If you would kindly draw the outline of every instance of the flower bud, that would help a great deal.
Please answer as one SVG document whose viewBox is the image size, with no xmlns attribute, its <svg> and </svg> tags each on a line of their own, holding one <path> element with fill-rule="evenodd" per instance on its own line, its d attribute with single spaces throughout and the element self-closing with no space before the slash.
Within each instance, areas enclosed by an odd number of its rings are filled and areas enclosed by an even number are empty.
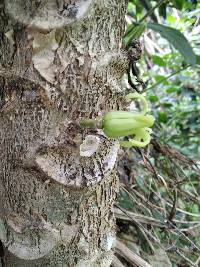
<svg viewBox="0 0 200 267">
<path fill-rule="evenodd" d="M 127 141 L 120 141 L 120 144 L 125 147 L 130 147 L 134 146 L 139 147 L 143 147 L 150 143 L 151 138 L 150 135 L 151 130 L 149 127 L 153 126 L 155 118 L 151 115 L 146 115 L 148 109 L 148 105 L 146 99 L 141 95 L 136 93 L 132 93 L 127 95 L 125 99 L 129 101 L 133 99 L 140 99 L 143 103 L 143 109 L 138 113 L 133 112 L 129 111 L 111 111 L 105 114 L 103 118 L 99 117 L 95 119 L 84 119 L 80 121 L 80 125 L 84 127 L 97 128 L 102 129 L 107 137 L 112 138 L 118 138 L 128 136 L 134 136 Z"/>
<path fill-rule="evenodd" d="M 134 146 L 139 147 L 143 147 L 147 145 L 151 140 L 149 127 L 153 126 L 155 118 L 151 115 L 145 115 L 148 109 L 148 105 L 146 99 L 142 95 L 135 93 L 130 94 L 125 97 L 128 101 L 136 98 L 141 100 L 143 103 L 143 108 L 141 112 L 137 113 L 125 111 L 112 111 L 105 114 L 102 121 L 102 128 L 107 137 L 114 138 L 129 136 L 134 136 L 127 141 L 120 141 L 121 146 L 126 147 L 130 147 Z"/>
<path fill-rule="evenodd" d="M 148 127 L 152 126 L 154 122 L 154 117 L 150 115 L 135 114 L 131 112 L 121 111 L 112 111 L 114 112 L 109 112 L 104 115 L 103 120 L 102 127 L 104 132 L 108 137 L 113 138 L 121 137 L 130 135 L 137 129 Z"/>
</svg>

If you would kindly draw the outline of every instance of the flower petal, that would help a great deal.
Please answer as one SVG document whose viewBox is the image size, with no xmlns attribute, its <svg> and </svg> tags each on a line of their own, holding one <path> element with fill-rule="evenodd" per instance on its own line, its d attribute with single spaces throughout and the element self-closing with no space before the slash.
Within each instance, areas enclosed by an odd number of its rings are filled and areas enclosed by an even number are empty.
<svg viewBox="0 0 200 267">
<path fill-rule="evenodd" d="M 138 114 L 142 114 L 145 115 L 147 113 L 148 109 L 148 104 L 144 96 L 138 93 L 131 93 L 127 95 L 126 95 L 125 99 L 129 101 L 129 100 L 136 99 L 140 99 L 143 103 L 143 108 L 141 112 Z"/>
</svg>

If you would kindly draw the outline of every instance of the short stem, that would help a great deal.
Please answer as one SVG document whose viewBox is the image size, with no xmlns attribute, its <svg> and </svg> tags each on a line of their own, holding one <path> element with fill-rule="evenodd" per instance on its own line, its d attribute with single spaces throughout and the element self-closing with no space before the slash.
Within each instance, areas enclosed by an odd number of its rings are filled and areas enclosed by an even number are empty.
<svg viewBox="0 0 200 267">
<path fill-rule="evenodd" d="M 139 23 L 143 22 L 146 18 L 152 14 L 155 9 L 161 6 L 164 2 L 169 1 L 167 0 L 161 0 L 153 7 L 140 19 Z"/>
<path fill-rule="evenodd" d="M 184 70 L 191 66 L 192 65 L 187 65 L 181 69 L 178 70 L 165 77 L 156 83 L 149 87 L 144 90 L 144 93 L 146 91 L 154 88 L 165 81 L 179 73 Z"/>
<path fill-rule="evenodd" d="M 102 127 L 102 119 L 100 118 L 98 119 L 84 119 L 80 120 L 80 125 L 85 128 L 91 128 L 95 129 L 97 128 L 101 129 Z"/>
</svg>

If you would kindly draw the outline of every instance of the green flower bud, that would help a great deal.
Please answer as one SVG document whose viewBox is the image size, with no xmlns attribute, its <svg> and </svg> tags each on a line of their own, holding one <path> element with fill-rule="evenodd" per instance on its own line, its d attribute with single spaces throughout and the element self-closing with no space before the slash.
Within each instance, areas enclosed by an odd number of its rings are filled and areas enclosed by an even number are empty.
<svg viewBox="0 0 200 267">
<path fill-rule="evenodd" d="M 126 100 L 139 99 L 143 102 L 143 107 L 142 111 L 138 113 L 126 111 L 111 111 L 105 114 L 102 119 L 98 118 L 95 120 L 91 119 L 87 120 L 83 120 L 80 122 L 82 126 L 102 129 L 107 137 L 112 138 L 118 138 L 128 136 L 134 136 L 131 138 L 127 141 L 120 141 L 121 146 L 126 147 L 130 147 L 134 146 L 139 147 L 143 147 L 150 143 L 151 137 L 150 138 L 151 129 L 148 128 L 154 125 L 154 117 L 151 115 L 146 115 L 148 109 L 148 105 L 146 99 L 141 95 L 137 93 L 133 93 L 126 96 Z"/>
<path fill-rule="evenodd" d="M 131 112 L 121 111 L 115 111 L 111 112 L 108 112 L 108 113 L 104 115 L 103 120 L 102 127 L 104 132 L 108 137 L 113 138 L 122 137 L 130 135 L 137 129 L 139 129 L 152 126 L 154 122 L 154 117 L 150 115 L 135 114 Z"/>
</svg>

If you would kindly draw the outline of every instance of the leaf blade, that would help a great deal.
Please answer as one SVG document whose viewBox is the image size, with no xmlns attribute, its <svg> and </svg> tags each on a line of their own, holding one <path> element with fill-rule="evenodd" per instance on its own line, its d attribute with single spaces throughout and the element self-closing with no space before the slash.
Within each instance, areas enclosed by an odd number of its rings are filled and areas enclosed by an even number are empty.
<svg viewBox="0 0 200 267">
<path fill-rule="evenodd" d="M 191 46 L 185 36 L 178 30 L 161 24 L 153 23 L 147 23 L 147 28 L 152 29 L 152 30 L 157 32 L 160 33 L 161 36 L 169 41 L 183 56 L 187 62 L 188 63 L 194 65 L 196 62 L 196 56 Z"/>
</svg>

